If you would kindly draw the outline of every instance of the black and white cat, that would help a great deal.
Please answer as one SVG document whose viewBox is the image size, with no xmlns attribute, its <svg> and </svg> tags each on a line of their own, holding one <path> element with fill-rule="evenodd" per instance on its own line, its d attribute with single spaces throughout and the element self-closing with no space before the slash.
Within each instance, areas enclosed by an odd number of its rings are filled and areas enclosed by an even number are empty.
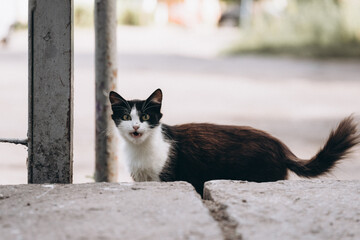
<svg viewBox="0 0 360 240">
<path fill-rule="evenodd" d="M 192 184 L 198 193 L 202 194 L 204 181 L 220 179 L 245 180 L 259 182 L 273 181 L 286 179 L 288 169 L 303 177 L 315 177 L 330 171 L 337 161 L 345 157 L 351 148 L 359 143 L 360 138 L 356 131 L 356 127 L 351 116 L 342 120 L 337 129 L 331 133 L 324 147 L 310 160 L 303 160 L 296 157 L 284 143 L 263 131 L 243 126 L 229 126 L 209 124 L 188 124 L 171 126 L 160 123 L 161 117 L 162 91 L 158 88 L 148 99 L 127 101 L 115 92 L 111 92 L 109 96 L 113 112 L 112 117 L 120 134 L 125 141 L 125 153 L 132 178 L 136 181 L 186 181 Z"/>
</svg>

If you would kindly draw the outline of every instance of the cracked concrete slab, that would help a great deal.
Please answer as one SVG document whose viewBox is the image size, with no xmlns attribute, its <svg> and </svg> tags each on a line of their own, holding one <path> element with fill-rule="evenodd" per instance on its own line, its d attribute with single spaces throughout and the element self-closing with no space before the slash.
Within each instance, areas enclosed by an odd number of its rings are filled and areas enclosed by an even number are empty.
<svg viewBox="0 0 360 240">
<path fill-rule="evenodd" d="M 221 213 L 227 215 L 230 220 L 237 223 L 234 227 L 233 237 L 228 237 L 228 239 L 237 239 L 240 235 L 244 240 L 251 239 L 328 239 L 360 239 L 360 181 L 314 180 L 281 181 L 269 183 L 257 183 L 238 181 L 213 181 L 205 183 L 204 199 L 210 200 L 221 206 L 223 210 Z"/>
<path fill-rule="evenodd" d="M 100 183 L 65 185 L 16 185 L 0 186 L 0 238 L 5 240 L 20 239 L 136 239 L 223 239 L 221 231 L 216 221 L 211 217 L 207 208 L 203 205 L 201 200 L 190 184 L 183 182 L 165 183 L 148 182 L 144 183 Z"/>
</svg>

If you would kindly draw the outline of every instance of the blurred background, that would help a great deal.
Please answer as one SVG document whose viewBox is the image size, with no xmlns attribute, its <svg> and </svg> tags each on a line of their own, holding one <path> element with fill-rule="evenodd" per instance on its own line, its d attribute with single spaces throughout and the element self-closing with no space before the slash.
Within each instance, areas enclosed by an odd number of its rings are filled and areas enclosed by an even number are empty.
<svg viewBox="0 0 360 240">
<path fill-rule="evenodd" d="M 207 122 L 223 124 L 248 125 L 265 130 L 284 141 L 299 158 L 310 158 L 315 154 L 341 119 L 353 113 L 359 123 L 360 92 L 360 0 L 158 0 L 117 0 L 118 92 L 127 99 L 146 99 L 156 88 L 161 88 L 164 94 L 163 107 L 163 123 L 176 124 L 191 122 Z M 1 114 L 0 138 L 27 138 L 27 88 L 28 84 L 27 45 L 27 0 L 0 0 L 0 110 Z M 75 37 L 74 42 L 74 102 L 75 106 L 74 125 L 74 183 L 93 182 L 95 154 L 94 138 L 95 94 L 93 0 L 74 0 Z M 27 183 L 27 172 L 26 167 L 27 149 L 23 146 L 0 143 L 0 184 L 14 184 Z M 360 150 L 356 149 L 349 159 L 340 164 L 334 172 L 325 177 L 339 179 L 360 179 Z M 130 180 L 120 155 L 120 181 Z"/>
</svg>

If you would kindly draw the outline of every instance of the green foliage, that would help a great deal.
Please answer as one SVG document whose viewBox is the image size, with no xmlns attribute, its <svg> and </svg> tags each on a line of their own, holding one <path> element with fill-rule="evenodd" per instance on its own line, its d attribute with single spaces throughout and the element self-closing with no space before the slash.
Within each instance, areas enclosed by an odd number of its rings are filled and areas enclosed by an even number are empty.
<svg viewBox="0 0 360 240">
<path fill-rule="evenodd" d="M 94 25 L 94 18 L 93 9 L 83 6 L 76 6 L 74 10 L 74 22 L 75 26 L 80 27 L 89 27 Z"/>
<path fill-rule="evenodd" d="M 130 9 L 127 9 L 121 13 L 119 19 L 118 18 L 118 23 L 124 25 L 130 25 L 135 26 L 140 25 L 140 13 Z"/>
<path fill-rule="evenodd" d="M 307 57 L 360 57 L 360 1 L 356 0 L 289 0 L 286 11 L 280 16 L 275 17 L 265 14 L 255 16 L 252 27 L 246 31 L 242 30 L 242 36 L 240 40 L 229 52 L 234 54 L 245 53 L 280 54 Z"/>
<path fill-rule="evenodd" d="M 15 22 L 17 23 L 13 24 L 12 28 L 15 30 L 26 30 L 28 27 L 27 23 L 19 22 Z"/>
<path fill-rule="evenodd" d="M 220 0 L 220 2 L 222 2 L 226 4 L 231 3 L 239 3 L 242 1 L 240 0 Z"/>
<path fill-rule="evenodd" d="M 143 25 L 148 22 L 150 17 L 145 14 L 145 13 L 141 11 L 141 5 L 139 5 L 139 1 L 134 0 L 130 1 L 123 0 L 118 2 L 117 7 L 118 24 L 127 25 Z M 76 27 L 90 27 L 94 26 L 94 10 L 93 5 L 76 5 L 74 12 L 74 23 Z"/>
<path fill-rule="evenodd" d="M 139 26 L 146 25 L 152 22 L 152 17 L 153 19 L 152 13 L 148 13 L 144 11 L 143 6 L 144 2 L 141 0 L 118 0 L 117 8 L 118 24 L 122 25 Z"/>
</svg>

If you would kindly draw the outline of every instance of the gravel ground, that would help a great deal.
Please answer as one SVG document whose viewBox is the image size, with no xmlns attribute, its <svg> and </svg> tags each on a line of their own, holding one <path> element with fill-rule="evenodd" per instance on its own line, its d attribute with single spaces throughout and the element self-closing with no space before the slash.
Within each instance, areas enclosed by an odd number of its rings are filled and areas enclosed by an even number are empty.
<svg viewBox="0 0 360 240">
<path fill-rule="evenodd" d="M 163 122 L 174 124 L 190 122 L 208 122 L 226 124 L 248 125 L 268 131 L 285 142 L 296 155 L 302 158 L 311 158 L 322 145 L 331 130 L 342 118 L 354 113 L 358 121 L 360 101 L 360 62 L 356 60 L 329 60 L 323 61 L 277 57 L 246 56 L 232 57 L 221 57 L 217 54 L 237 39 L 237 32 L 231 29 L 209 30 L 199 32 L 178 28 L 136 28 L 120 27 L 118 31 L 118 85 L 119 93 L 126 98 L 145 98 L 157 88 L 162 88 L 164 95 L 163 111 L 164 115 Z M 91 30 L 75 29 L 75 55 L 74 76 L 75 82 L 74 183 L 92 182 L 94 166 L 94 34 Z M 0 128 L 0 137 L 26 138 L 27 128 L 27 32 L 15 32 L 6 48 L 0 48 L 0 70 L 3 76 L 0 82 L 0 110 L 2 114 Z M 0 184 L 13 184 L 26 183 L 26 147 L 0 144 Z M 358 148 L 351 158 L 346 160 L 328 177 L 334 179 L 360 179 L 360 152 Z M 121 180 L 125 181 L 130 179 L 121 163 Z"/>
</svg>

